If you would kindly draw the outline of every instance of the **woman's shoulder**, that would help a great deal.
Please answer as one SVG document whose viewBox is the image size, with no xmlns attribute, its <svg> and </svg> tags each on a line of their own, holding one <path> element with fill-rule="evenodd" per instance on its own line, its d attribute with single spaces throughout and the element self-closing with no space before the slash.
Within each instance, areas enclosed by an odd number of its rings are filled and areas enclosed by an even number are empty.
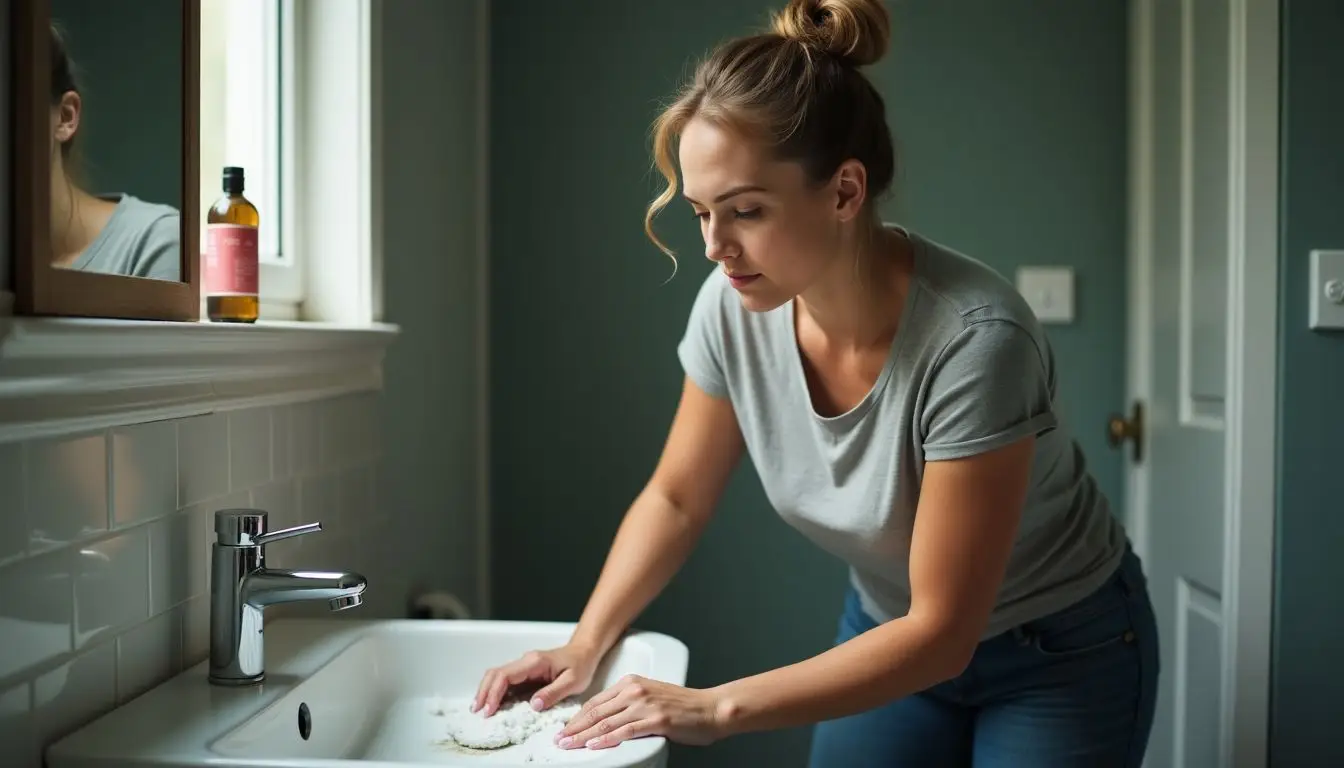
<svg viewBox="0 0 1344 768">
<path fill-rule="evenodd" d="M 126 193 L 121 197 L 114 220 L 123 231 L 125 237 L 139 243 L 141 249 L 150 251 L 170 245 L 175 249 L 180 246 L 181 232 L 181 219 L 179 211 L 171 205 L 147 201 Z"/>
<path fill-rule="evenodd" d="M 1012 282 L 988 264 L 952 247 L 923 236 L 913 235 L 917 254 L 916 281 L 925 296 L 922 302 L 924 315 L 952 335 L 981 322 L 996 321 L 1019 327 L 1032 336 L 1040 336 L 1040 324 L 1029 304 Z"/>
<path fill-rule="evenodd" d="M 180 279 L 181 216 L 178 210 L 170 205 L 147 201 L 129 194 L 122 194 L 115 212 L 107 227 L 113 230 L 109 235 L 128 249 L 131 255 L 128 266 L 129 273 L 138 276 L 175 280 Z"/>
<path fill-rule="evenodd" d="M 910 333 L 919 343 L 905 343 L 901 360 L 915 377 L 927 379 L 941 373 L 953 376 L 968 376 L 974 370 L 995 369 L 989 383 L 1023 375 L 1026 371 L 1040 374 L 1049 387 L 1053 389 L 1055 363 L 1050 341 L 1027 301 L 1010 281 L 988 264 L 947 245 L 912 233 L 916 248 L 915 302 Z"/>
<path fill-rule="evenodd" d="M 174 226 L 180 226 L 180 212 L 174 206 L 148 201 L 130 194 L 122 194 L 118 200 L 116 212 L 117 216 L 125 226 L 146 230 L 161 227 L 168 223 Z"/>
</svg>

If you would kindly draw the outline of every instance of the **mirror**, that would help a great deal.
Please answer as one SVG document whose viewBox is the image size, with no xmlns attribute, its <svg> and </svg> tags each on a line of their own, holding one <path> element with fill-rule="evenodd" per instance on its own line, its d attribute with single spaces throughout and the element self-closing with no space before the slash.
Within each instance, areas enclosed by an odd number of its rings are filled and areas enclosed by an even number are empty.
<svg viewBox="0 0 1344 768">
<path fill-rule="evenodd" d="M 50 0 L 50 247 L 53 267 L 98 273 L 181 281 L 182 139 L 182 50 L 183 10 L 181 0 L 137 0 L 129 3 L 100 0 Z"/>
<path fill-rule="evenodd" d="M 14 56 L 14 166 L 15 293 L 20 314 L 175 320 L 198 320 L 199 191 L 197 154 L 199 43 L 198 0 L 137 0 L 128 3 L 99 0 L 12 0 L 11 46 Z"/>
</svg>

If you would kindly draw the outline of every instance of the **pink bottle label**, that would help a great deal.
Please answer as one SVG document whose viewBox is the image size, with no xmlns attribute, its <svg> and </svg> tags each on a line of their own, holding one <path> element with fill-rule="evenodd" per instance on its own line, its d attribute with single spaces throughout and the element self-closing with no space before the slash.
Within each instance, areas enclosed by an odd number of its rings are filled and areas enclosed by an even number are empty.
<svg viewBox="0 0 1344 768">
<path fill-rule="evenodd" d="M 253 227 L 231 224 L 207 224 L 207 245 L 203 260 L 203 282 L 204 292 L 209 295 L 256 295 L 258 291 L 258 230 Z"/>
</svg>

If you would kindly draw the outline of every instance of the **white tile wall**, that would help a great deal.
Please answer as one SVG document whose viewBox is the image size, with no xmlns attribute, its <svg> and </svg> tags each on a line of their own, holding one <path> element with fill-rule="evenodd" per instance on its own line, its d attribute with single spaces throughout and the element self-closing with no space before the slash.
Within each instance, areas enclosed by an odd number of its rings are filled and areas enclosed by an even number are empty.
<svg viewBox="0 0 1344 768">
<path fill-rule="evenodd" d="M 272 529 L 310 520 L 323 522 L 323 532 L 272 544 L 267 558 L 273 566 L 359 570 L 370 578 L 369 606 L 379 598 L 373 560 L 386 551 L 390 527 L 379 521 L 374 498 L 380 448 L 377 394 L 367 394 L 293 405 L 216 414 L 0 446 L 0 768 L 39 768 L 42 747 L 208 656 L 209 547 L 213 539 L 213 511 L 230 506 L 251 506 L 268 510 Z M 287 611 L 316 615 L 297 606 L 269 609 L 271 618 Z"/>
</svg>

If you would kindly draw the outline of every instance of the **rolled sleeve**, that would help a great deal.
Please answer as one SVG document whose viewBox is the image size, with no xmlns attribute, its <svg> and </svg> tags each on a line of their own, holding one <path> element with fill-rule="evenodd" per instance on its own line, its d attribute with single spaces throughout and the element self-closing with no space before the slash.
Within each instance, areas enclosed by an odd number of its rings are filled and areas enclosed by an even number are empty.
<svg viewBox="0 0 1344 768">
<path fill-rule="evenodd" d="M 722 356 L 724 334 L 722 276 L 716 271 L 711 273 L 702 284 L 694 301 L 684 334 L 677 348 L 678 357 L 685 372 L 702 390 L 713 397 L 727 399 L 730 395 Z"/>
<path fill-rule="evenodd" d="M 1043 435 L 1059 425 L 1052 404 L 1049 369 L 1035 338 L 1025 328 L 1009 320 L 985 320 L 972 323 L 949 342 L 933 372 L 927 391 L 921 422 L 925 461 L 933 461 L 962 458 L 991 451 L 1032 435 Z"/>
</svg>

